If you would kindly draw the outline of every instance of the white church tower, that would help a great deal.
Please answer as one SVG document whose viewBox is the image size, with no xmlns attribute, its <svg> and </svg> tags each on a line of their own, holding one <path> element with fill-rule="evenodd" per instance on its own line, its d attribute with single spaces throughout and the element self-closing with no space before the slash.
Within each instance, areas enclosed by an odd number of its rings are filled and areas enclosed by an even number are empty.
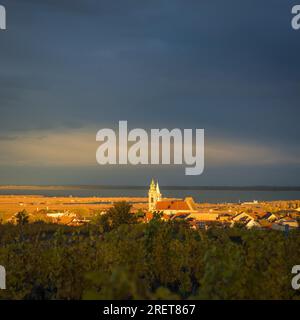
<svg viewBox="0 0 300 320">
<path fill-rule="evenodd" d="M 157 181 L 156 185 L 153 179 L 152 180 L 150 186 L 149 193 L 148 191 L 149 201 L 149 211 L 152 212 L 156 210 L 156 203 L 159 201 L 161 201 L 162 195 L 161 196 L 159 185 Z"/>
</svg>

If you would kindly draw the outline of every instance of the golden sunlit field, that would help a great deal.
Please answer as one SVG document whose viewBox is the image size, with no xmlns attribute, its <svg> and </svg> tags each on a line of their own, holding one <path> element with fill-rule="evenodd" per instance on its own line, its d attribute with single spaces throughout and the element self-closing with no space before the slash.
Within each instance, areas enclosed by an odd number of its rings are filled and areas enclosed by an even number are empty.
<svg viewBox="0 0 300 320">
<path fill-rule="evenodd" d="M 0 196 L 0 216 L 3 220 L 7 220 L 16 213 L 25 209 L 28 213 L 40 218 L 40 213 L 42 212 L 61 211 L 59 212 L 69 211 L 80 214 L 84 216 L 88 216 L 94 212 L 103 210 L 104 211 L 111 207 L 115 202 L 126 201 L 133 204 L 133 211 L 137 211 L 139 209 L 146 209 L 148 206 L 148 198 L 136 197 L 95 197 L 52 197 L 29 195 L 25 195 L 19 196 L 10 195 L 8 196 Z"/>
</svg>

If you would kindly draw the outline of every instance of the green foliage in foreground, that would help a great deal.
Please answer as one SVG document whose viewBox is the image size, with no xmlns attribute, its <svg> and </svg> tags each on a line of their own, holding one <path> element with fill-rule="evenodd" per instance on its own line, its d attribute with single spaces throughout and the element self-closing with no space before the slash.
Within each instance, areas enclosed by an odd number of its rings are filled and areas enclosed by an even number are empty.
<svg viewBox="0 0 300 320">
<path fill-rule="evenodd" d="M 162 222 L 159 217 L 147 224 L 137 223 L 128 216 L 118 217 L 120 210 L 112 210 L 107 220 L 101 218 L 92 225 L 77 228 L 41 223 L 18 225 L 0 225 L 0 265 L 6 266 L 7 276 L 7 290 L 0 291 L 0 298 L 5 299 L 186 299 L 190 298 L 199 299 L 299 299 L 300 293 L 291 288 L 292 266 L 300 263 L 300 235 L 297 230 L 287 237 L 282 233 L 274 231 L 231 229 L 192 230 L 183 222 Z M 122 210 L 126 213 L 128 208 L 123 205 Z"/>
<path fill-rule="evenodd" d="M 16 221 L 18 225 L 24 225 L 28 223 L 29 223 L 29 217 L 26 211 L 27 210 L 24 210 L 22 211 L 18 213 L 17 213 L 16 217 Z"/>
</svg>

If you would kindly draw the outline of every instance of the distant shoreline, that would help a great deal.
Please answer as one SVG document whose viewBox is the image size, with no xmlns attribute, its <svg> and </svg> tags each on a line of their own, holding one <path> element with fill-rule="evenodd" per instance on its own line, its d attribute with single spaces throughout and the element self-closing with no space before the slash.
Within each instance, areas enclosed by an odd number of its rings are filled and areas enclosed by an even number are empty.
<svg viewBox="0 0 300 320">
<path fill-rule="evenodd" d="M 118 190 L 122 189 L 135 190 L 148 190 L 148 186 L 137 186 L 115 185 L 63 185 L 59 186 L 51 185 L 0 185 L 0 190 Z M 161 186 L 161 189 L 170 190 L 198 190 L 221 191 L 275 191 L 300 191 L 300 186 Z"/>
</svg>

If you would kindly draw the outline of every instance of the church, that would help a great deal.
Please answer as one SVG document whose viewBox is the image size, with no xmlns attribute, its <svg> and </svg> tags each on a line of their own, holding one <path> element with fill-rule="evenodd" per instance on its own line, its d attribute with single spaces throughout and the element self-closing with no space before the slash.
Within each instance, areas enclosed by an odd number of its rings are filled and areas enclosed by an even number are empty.
<svg viewBox="0 0 300 320">
<path fill-rule="evenodd" d="M 149 208 L 149 212 L 161 212 L 164 214 L 170 215 L 190 213 L 196 212 L 195 204 L 192 197 L 188 197 L 184 200 L 180 200 L 162 199 L 162 195 L 160 191 L 159 184 L 152 179 L 149 190 L 148 195 Z"/>
<path fill-rule="evenodd" d="M 150 188 L 148 193 L 149 211 L 152 212 L 156 211 L 156 208 L 157 202 L 160 202 L 162 197 L 160 191 L 159 185 L 157 181 L 156 185 L 153 178 L 150 185 Z"/>
</svg>

